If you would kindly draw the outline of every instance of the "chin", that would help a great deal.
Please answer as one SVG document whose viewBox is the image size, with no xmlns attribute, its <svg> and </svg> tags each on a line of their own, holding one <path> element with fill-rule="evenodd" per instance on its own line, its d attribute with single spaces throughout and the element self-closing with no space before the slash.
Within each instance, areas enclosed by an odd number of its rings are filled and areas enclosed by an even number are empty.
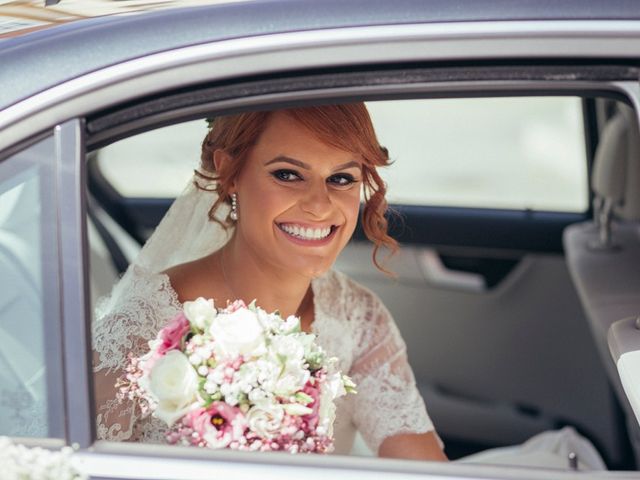
<svg viewBox="0 0 640 480">
<path fill-rule="evenodd" d="M 329 260 L 322 258 L 315 261 L 305 261 L 297 262 L 289 267 L 305 277 L 312 279 L 319 277 L 331 269 L 335 259 Z"/>
</svg>

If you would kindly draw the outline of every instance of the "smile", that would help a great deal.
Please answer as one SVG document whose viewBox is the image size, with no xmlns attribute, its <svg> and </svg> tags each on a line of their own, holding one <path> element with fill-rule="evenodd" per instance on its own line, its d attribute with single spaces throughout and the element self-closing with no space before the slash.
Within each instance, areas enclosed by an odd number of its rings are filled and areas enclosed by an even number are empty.
<svg viewBox="0 0 640 480">
<path fill-rule="evenodd" d="M 331 226 L 320 228 L 312 228 L 294 224 L 277 224 L 280 229 L 289 235 L 298 239 L 310 241 L 317 240 L 322 240 L 328 237 L 336 227 Z"/>
</svg>

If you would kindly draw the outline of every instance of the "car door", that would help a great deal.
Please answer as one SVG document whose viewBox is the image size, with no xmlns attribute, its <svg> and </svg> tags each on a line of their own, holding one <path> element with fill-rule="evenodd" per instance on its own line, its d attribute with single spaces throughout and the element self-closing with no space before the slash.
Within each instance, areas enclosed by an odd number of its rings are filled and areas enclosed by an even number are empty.
<svg viewBox="0 0 640 480">
<path fill-rule="evenodd" d="M 615 465 L 617 440 L 614 404 L 607 401 L 606 381 L 588 352 L 578 310 L 569 293 L 555 235 L 569 222 L 585 218 L 585 210 L 550 212 L 491 205 L 452 205 L 449 198 L 437 205 L 400 203 L 395 207 L 405 213 L 404 254 L 392 266 L 401 280 L 390 280 L 365 267 L 370 252 L 356 242 L 339 266 L 379 292 L 402 327 L 417 376 L 435 420 L 452 442 L 460 438 L 461 450 L 508 443 L 521 436 L 510 422 L 529 433 L 560 424 L 586 425 L 581 399 L 590 394 L 598 408 L 584 432 L 594 440 L 602 440 L 602 450 Z M 64 286 L 64 323 L 78 328 L 66 340 L 68 377 L 79 379 L 72 406 L 86 407 L 90 395 L 88 365 L 88 289 L 89 255 L 82 227 L 87 200 L 83 178 L 86 155 L 128 136 L 189 120 L 251 108 L 272 108 L 303 103 L 426 98 L 496 96 L 589 96 L 596 90 L 616 93 L 620 81 L 637 81 L 635 74 L 624 69 L 581 69 L 572 64 L 523 67 L 522 62 L 496 52 L 502 65 L 481 64 L 478 69 L 466 62 L 487 58 L 486 45 L 470 34 L 460 42 L 445 36 L 439 39 L 451 57 L 465 60 L 454 68 L 442 62 L 441 49 L 433 49 L 431 25 L 416 26 L 329 32 L 323 31 L 226 42 L 217 41 L 149 55 L 138 64 L 135 60 L 88 73 L 46 91 L 3 117 L 0 145 L 15 145 L 8 138 L 30 129 L 37 131 L 68 120 L 68 139 L 55 147 L 67 152 L 65 169 L 76 174 L 72 183 L 59 185 L 58 193 L 68 199 L 57 212 L 73 226 L 65 235 L 78 235 L 61 249 L 60 268 L 76 281 Z M 259 458 L 140 445 L 116 445 L 93 441 L 91 412 L 68 408 L 69 441 L 93 448 L 82 452 L 95 475 L 146 478 L 175 475 L 194 458 L 202 468 L 192 475 L 204 477 L 208 468 L 232 476 L 233 470 L 267 476 L 344 474 L 345 469 L 356 475 L 403 474 L 474 475 L 474 470 L 454 465 L 448 471 L 432 465 L 403 464 L 353 459 L 303 459 Z M 123 194 L 117 202 L 133 223 L 119 225 L 136 241 L 158 220 L 171 199 L 146 201 L 144 196 L 132 201 Z M 574 330 L 551 322 L 540 323 L 543 316 L 558 308 L 573 321 Z M 540 393 L 548 375 L 552 389 L 560 385 L 555 369 L 576 389 L 565 388 L 560 395 Z M 572 376 L 586 371 L 594 378 L 587 388 Z M 547 339 L 561 340 L 567 351 L 546 347 Z M 554 353 L 543 369 L 532 369 L 548 351 Z M 510 476 L 509 472 L 488 468 L 482 476 Z M 550 45 L 564 45 L 564 36 L 550 33 Z M 553 478 L 553 473 L 527 472 L 532 477 Z M 524 372 L 514 391 L 509 384 L 518 380 L 513 372 Z M 522 43 L 531 56 L 537 43 Z M 532 337 L 536 352 L 525 348 Z M 455 331 L 447 330 L 454 321 L 459 321 Z M 92 187 L 88 190 L 98 198 L 98 190 Z M 586 363 L 573 362 L 575 354 Z M 284 46 L 296 44 L 294 53 Z"/>
</svg>

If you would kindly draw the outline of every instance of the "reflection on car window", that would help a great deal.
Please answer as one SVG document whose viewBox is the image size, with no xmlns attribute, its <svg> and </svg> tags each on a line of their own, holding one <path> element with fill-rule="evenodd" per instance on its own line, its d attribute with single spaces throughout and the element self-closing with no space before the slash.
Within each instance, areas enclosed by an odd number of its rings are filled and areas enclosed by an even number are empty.
<svg viewBox="0 0 640 480">
<path fill-rule="evenodd" d="M 381 143 L 389 149 L 394 166 L 381 172 L 389 185 L 388 196 L 390 202 L 398 204 L 584 212 L 588 202 L 585 143 L 581 102 L 578 98 L 554 97 L 520 98 L 436 99 L 404 101 L 370 102 L 368 106 L 374 121 Z"/>
<path fill-rule="evenodd" d="M 0 435 L 31 437 L 55 436 L 62 432 L 53 432 L 48 419 L 52 416 L 59 416 L 61 412 L 53 411 L 59 403 L 47 398 L 47 340 L 46 325 L 57 310 L 45 292 L 57 285 L 57 278 L 50 278 L 56 269 L 55 203 L 53 199 L 53 142 L 50 138 L 0 163 Z"/>
</svg>

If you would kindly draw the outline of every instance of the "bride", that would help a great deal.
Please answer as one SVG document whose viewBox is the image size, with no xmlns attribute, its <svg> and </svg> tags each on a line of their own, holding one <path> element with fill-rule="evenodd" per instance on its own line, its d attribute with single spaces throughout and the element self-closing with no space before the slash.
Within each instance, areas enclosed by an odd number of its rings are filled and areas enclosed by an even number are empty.
<svg viewBox="0 0 640 480">
<path fill-rule="evenodd" d="M 245 113 L 216 119 L 203 143 L 201 166 L 192 185 L 178 198 L 149 241 L 108 298 L 98 306 L 93 335 L 98 438 L 116 440 L 163 442 L 163 423 L 152 417 L 141 419 L 137 405 L 117 403 L 114 386 L 129 353 L 139 355 L 163 325 L 180 311 L 183 302 L 199 297 L 212 298 L 218 306 L 236 299 L 255 300 L 262 308 L 300 317 L 303 330 L 316 334 L 318 343 L 331 355 L 339 358 L 341 370 L 351 376 L 358 386 L 358 394 L 339 398 L 334 428 L 336 453 L 350 453 L 356 430 L 378 456 L 415 459 L 446 460 L 441 443 L 428 416 L 407 360 L 405 345 L 389 313 L 376 295 L 331 267 L 356 228 L 362 193 L 366 199 L 361 221 L 365 234 L 375 244 L 373 262 L 381 269 L 376 254 L 380 247 L 397 250 L 396 242 L 387 235 L 385 187 L 375 169 L 389 164 L 386 150 L 380 146 L 364 103 Z"/>
</svg>

